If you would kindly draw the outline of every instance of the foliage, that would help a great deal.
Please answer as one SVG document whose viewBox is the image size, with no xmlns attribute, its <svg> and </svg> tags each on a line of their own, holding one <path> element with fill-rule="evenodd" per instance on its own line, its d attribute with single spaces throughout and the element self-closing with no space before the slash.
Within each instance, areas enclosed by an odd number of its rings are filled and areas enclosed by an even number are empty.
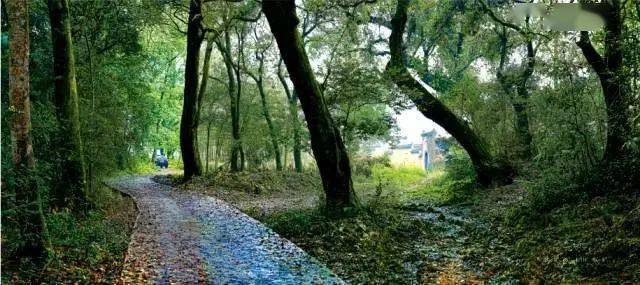
<svg viewBox="0 0 640 285">
<path fill-rule="evenodd" d="M 391 167 L 390 160 L 389 156 L 386 155 L 384 156 L 375 157 L 371 156 L 361 157 L 357 157 L 352 160 L 352 170 L 355 175 L 360 175 L 366 177 L 371 177 L 372 173 L 372 168 L 378 166 Z"/>
</svg>

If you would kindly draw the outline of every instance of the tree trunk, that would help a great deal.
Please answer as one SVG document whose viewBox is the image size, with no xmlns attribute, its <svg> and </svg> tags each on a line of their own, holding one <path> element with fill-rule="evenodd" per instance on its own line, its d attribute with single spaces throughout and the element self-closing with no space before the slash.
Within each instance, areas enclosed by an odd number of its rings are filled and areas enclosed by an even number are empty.
<svg viewBox="0 0 640 285">
<path fill-rule="evenodd" d="M 410 0 L 398 0 L 396 12 L 392 20 L 392 30 L 389 41 L 391 57 L 386 69 L 388 75 L 403 93 L 409 97 L 423 115 L 441 126 L 455 138 L 468 153 L 473 163 L 476 173 L 478 182 L 484 185 L 499 184 L 507 184 L 512 182 L 513 169 L 505 164 L 494 159 L 481 139 L 466 123 L 460 119 L 413 77 L 403 63 L 403 44 L 402 40 L 407 19 L 407 10 Z"/>
<path fill-rule="evenodd" d="M 205 173 L 209 173 L 209 166 L 210 142 L 210 133 L 212 121 L 209 121 L 207 127 L 206 143 L 205 160 Z"/>
<path fill-rule="evenodd" d="M 620 12 L 621 9 L 619 0 L 615 0 L 610 2 L 605 3 L 607 9 L 604 15 L 606 20 L 605 25 L 605 35 L 604 42 L 605 48 L 603 57 L 598 53 L 590 42 L 588 32 L 581 32 L 581 36 L 577 44 L 581 49 L 586 59 L 599 77 L 605 101 L 607 117 L 607 141 L 604 156 L 604 161 L 612 161 L 627 155 L 628 153 L 624 146 L 629 137 L 631 130 L 629 116 L 629 99 L 626 94 L 630 93 L 624 75 L 621 43 L 622 23 Z"/>
<path fill-rule="evenodd" d="M 53 51 L 55 92 L 55 103 L 58 120 L 60 124 L 61 138 L 58 147 L 60 151 L 64 171 L 60 173 L 59 181 L 55 185 L 54 191 L 55 195 L 54 202 L 57 206 L 66 206 L 76 210 L 82 210 L 89 206 L 86 196 L 86 167 L 80 130 L 78 99 L 76 82 L 75 61 L 73 50 L 68 0 L 49 0 L 48 4 L 52 35 Z"/>
<path fill-rule="evenodd" d="M 197 143 L 196 138 L 198 125 L 196 120 L 198 93 L 198 85 L 199 57 L 200 47 L 204 37 L 204 33 L 202 25 L 201 0 L 190 0 L 189 19 L 187 31 L 187 53 L 185 67 L 185 76 L 183 106 L 180 127 L 180 144 L 184 168 L 184 180 L 189 179 L 194 175 L 199 176 L 202 172 Z"/>
<path fill-rule="evenodd" d="M 203 64 L 201 81 L 200 86 L 198 91 L 197 104 L 196 112 L 194 121 L 195 127 L 194 135 L 195 145 L 198 146 L 198 134 L 197 129 L 200 124 L 202 107 L 206 91 L 209 74 L 211 55 L 213 47 L 213 40 L 208 40 L 205 51 L 205 55 Z M 196 155 L 199 159 L 200 154 L 196 151 Z M 207 166 L 209 161 L 206 161 Z M 208 146 L 208 140 L 207 142 L 207 148 Z"/>
<path fill-rule="evenodd" d="M 263 114 L 268 127 L 273 150 L 274 158 L 276 165 L 276 169 L 281 172 L 283 168 L 280 149 L 278 141 L 278 136 L 272 121 L 272 119 L 268 109 L 268 103 L 266 97 L 266 92 L 264 89 L 263 78 L 265 49 L 261 53 L 256 51 L 256 57 L 259 59 L 258 74 L 256 75 L 247 70 L 246 72 L 255 82 L 258 88 L 259 94 L 261 99 L 261 103 Z"/>
<path fill-rule="evenodd" d="M 510 98 L 514 112 L 515 118 L 514 128 L 518 142 L 517 157 L 527 160 L 531 158 L 532 152 L 532 136 L 529 129 L 528 107 L 529 95 L 527 87 L 527 83 L 533 73 L 535 65 L 535 55 L 531 39 L 528 39 L 526 45 L 527 55 L 524 69 L 516 80 L 516 88 L 515 97 L 512 91 L 512 83 L 508 76 L 503 73 L 507 52 L 507 39 L 505 29 L 503 27 L 503 34 L 499 34 L 501 48 L 499 69 L 496 76 L 503 90 Z"/>
<path fill-rule="evenodd" d="M 269 23 L 270 28 L 275 38 L 291 79 L 298 93 L 308 126 L 311 138 L 311 145 L 320 173 L 326 198 L 326 207 L 328 212 L 332 214 L 338 214 L 346 207 L 351 207 L 355 205 L 355 197 L 352 184 L 349 158 L 339 132 L 335 126 L 325 104 L 322 92 L 312 70 L 297 27 L 299 21 L 296 14 L 294 0 L 287 1 L 263 1 L 263 11 Z"/>
<path fill-rule="evenodd" d="M 302 172 L 303 168 L 301 158 L 300 126 L 300 122 L 298 116 L 298 105 L 297 107 L 298 99 L 297 92 L 294 90 L 292 93 L 287 84 L 284 76 L 281 71 L 281 64 L 279 64 L 278 69 L 277 76 L 283 87 L 288 100 L 288 109 L 293 131 L 293 150 L 294 164 L 296 172 Z"/>
<path fill-rule="evenodd" d="M 242 89 L 242 79 L 241 75 L 240 64 L 243 59 L 244 55 L 243 53 L 244 49 L 244 27 L 240 27 L 241 31 L 239 33 L 236 26 L 236 31 L 238 46 L 238 55 L 237 60 L 235 65 L 233 65 L 236 78 L 237 87 L 235 97 L 235 110 L 236 118 L 234 126 L 234 139 L 237 143 L 238 152 L 240 156 L 240 161 L 239 170 L 242 171 L 245 169 L 246 162 L 242 139 L 241 136 L 241 125 L 240 109 Z M 229 47 L 230 50 L 230 44 Z"/>
<path fill-rule="evenodd" d="M 29 22 L 28 5 L 26 0 L 7 1 L 9 24 L 9 84 L 11 127 L 12 153 L 12 160 L 15 172 L 20 179 L 16 179 L 15 191 L 16 203 L 20 210 L 16 215 L 20 231 L 21 247 L 17 252 L 18 256 L 29 255 L 33 257 L 40 257 L 45 249 L 42 235 L 45 230 L 45 224 L 38 192 L 32 171 L 35 169 L 35 160 L 32 146 L 30 112 L 29 87 Z"/>
<path fill-rule="evenodd" d="M 273 124 L 271 116 L 269 112 L 266 97 L 266 95 L 264 90 L 261 79 L 259 84 L 258 82 L 258 87 L 261 99 L 262 108 L 264 117 L 268 127 L 273 149 L 275 162 L 276 164 L 276 168 L 278 171 L 282 171 L 282 165 L 280 148 L 278 142 L 277 133 Z"/>
<path fill-rule="evenodd" d="M 230 171 L 235 172 L 241 170 L 241 166 L 242 164 L 240 160 L 241 147 L 239 106 L 236 79 L 236 74 L 233 65 L 233 60 L 231 56 L 231 42 L 229 33 L 225 30 L 224 35 L 224 43 L 216 40 L 216 45 L 223 57 L 227 73 L 228 81 L 228 94 L 230 99 L 232 139 L 230 161 Z"/>
</svg>

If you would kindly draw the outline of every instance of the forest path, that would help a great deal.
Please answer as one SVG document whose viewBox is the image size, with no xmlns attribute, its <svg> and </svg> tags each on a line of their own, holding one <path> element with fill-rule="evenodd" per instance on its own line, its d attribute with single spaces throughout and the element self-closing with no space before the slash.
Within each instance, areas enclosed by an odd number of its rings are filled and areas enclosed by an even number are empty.
<svg viewBox="0 0 640 285">
<path fill-rule="evenodd" d="M 338 284 L 344 283 L 328 269 L 291 242 L 281 237 L 257 221 L 224 202 L 215 198 L 197 194 L 174 191 L 170 186 L 155 183 L 147 176 L 134 176 L 115 179 L 107 182 L 109 186 L 132 196 L 138 208 L 138 215 L 120 279 L 119 284 L 153 283 L 158 284 Z"/>
</svg>

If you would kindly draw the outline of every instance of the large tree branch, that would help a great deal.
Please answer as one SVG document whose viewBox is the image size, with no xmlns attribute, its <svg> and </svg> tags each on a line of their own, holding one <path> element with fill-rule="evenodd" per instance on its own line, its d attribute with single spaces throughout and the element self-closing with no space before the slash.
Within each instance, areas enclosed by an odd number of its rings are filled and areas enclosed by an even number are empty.
<svg viewBox="0 0 640 285">
<path fill-rule="evenodd" d="M 589 63 L 599 76 L 606 76 L 607 72 L 606 65 L 602 57 L 595 49 L 590 40 L 588 32 L 582 31 L 580 34 L 580 39 L 576 43 L 581 50 L 587 61 Z"/>
</svg>

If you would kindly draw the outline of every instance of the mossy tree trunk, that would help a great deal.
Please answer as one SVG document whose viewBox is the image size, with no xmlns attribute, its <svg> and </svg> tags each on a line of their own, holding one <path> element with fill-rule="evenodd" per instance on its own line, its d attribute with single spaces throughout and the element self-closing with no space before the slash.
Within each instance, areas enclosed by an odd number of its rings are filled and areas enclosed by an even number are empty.
<svg viewBox="0 0 640 285">
<path fill-rule="evenodd" d="M 496 160 L 490 153 L 482 139 L 470 128 L 467 123 L 460 119 L 428 90 L 422 86 L 420 82 L 412 76 L 404 64 L 403 36 L 407 19 L 407 9 L 411 0 L 398 0 L 396 12 L 392 20 L 392 30 L 389 41 L 391 58 L 387 66 L 387 74 L 404 94 L 410 98 L 422 114 L 441 126 L 455 138 L 468 153 L 473 163 L 476 173 L 478 182 L 484 185 L 512 183 L 513 169 L 509 166 Z"/>
<path fill-rule="evenodd" d="M 278 65 L 277 76 L 283 87 L 287 96 L 289 116 L 290 117 L 293 133 L 293 149 L 294 167 L 297 172 L 302 172 L 303 170 L 301 154 L 301 136 L 300 123 L 298 115 L 298 99 L 297 92 L 290 90 L 281 69 L 281 60 Z"/>
<path fill-rule="evenodd" d="M 86 167 L 83 150 L 83 145 L 80 130 L 79 114 L 74 53 L 72 39 L 68 0 L 49 0 L 48 5 L 52 36 L 53 47 L 54 75 L 55 89 L 54 87 L 56 111 L 61 133 L 58 148 L 60 152 L 62 163 L 62 170 L 54 189 L 54 204 L 61 207 L 65 206 L 77 210 L 85 209 L 89 206 L 86 196 Z"/>
<path fill-rule="evenodd" d="M 325 104 L 323 94 L 312 70 L 297 27 L 299 20 L 296 14 L 295 4 L 293 0 L 287 1 L 263 1 L 263 11 L 269 23 L 270 28 L 277 42 L 280 54 L 287 68 L 288 72 L 298 94 L 307 123 L 311 139 L 311 145 L 320 173 L 326 198 L 326 210 L 332 214 L 338 214 L 346 207 L 351 207 L 355 205 L 355 197 L 352 184 L 349 157 L 339 132 L 335 125 Z"/>
<path fill-rule="evenodd" d="M 197 139 L 196 140 L 198 125 L 196 118 L 198 98 L 199 64 L 199 57 L 200 49 L 204 36 L 204 32 L 202 24 L 201 0 L 190 0 L 189 13 L 187 32 L 187 51 L 185 67 L 185 76 L 183 106 L 180 125 L 180 145 L 184 168 L 184 179 L 189 179 L 194 175 L 199 176 L 202 172 L 201 163 L 198 150 Z"/>
<path fill-rule="evenodd" d="M 39 193 L 34 179 L 35 160 L 31 135 L 31 124 L 29 90 L 29 55 L 30 51 L 29 38 L 29 21 L 28 4 L 26 0 L 7 1 L 9 25 L 9 78 L 8 78 L 11 122 L 12 160 L 15 174 L 18 179 L 14 179 L 16 205 L 19 209 L 16 214 L 17 221 L 20 231 L 21 245 L 17 252 L 18 256 L 40 257 L 45 249 L 43 234 L 46 230 Z"/>
</svg>

